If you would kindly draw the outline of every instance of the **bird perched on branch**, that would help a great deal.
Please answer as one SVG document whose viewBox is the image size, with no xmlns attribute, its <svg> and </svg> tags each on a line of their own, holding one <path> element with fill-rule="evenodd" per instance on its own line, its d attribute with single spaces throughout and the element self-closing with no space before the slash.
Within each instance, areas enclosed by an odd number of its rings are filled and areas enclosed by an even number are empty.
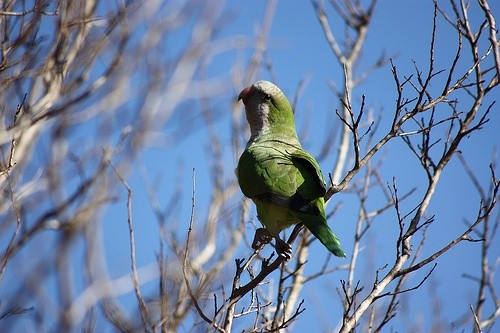
<svg viewBox="0 0 500 333">
<path fill-rule="evenodd" d="M 250 126 L 251 136 L 239 160 L 236 171 L 240 187 L 244 195 L 253 200 L 256 206 L 258 218 L 265 228 L 258 228 L 252 246 L 255 249 L 275 239 L 277 252 L 286 259 L 291 259 L 292 246 L 280 238 L 279 234 L 283 229 L 298 223 L 303 223 L 307 228 L 330 252 L 339 257 L 345 257 L 339 241 L 327 224 L 324 209 L 325 202 L 326 184 L 318 164 L 314 158 L 302 148 L 296 133 L 293 111 L 287 98 L 277 86 L 267 81 L 259 81 L 244 89 L 239 95 L 238 100 L 242 100 L 245 106 L 247 120 Z"/>
</svg>

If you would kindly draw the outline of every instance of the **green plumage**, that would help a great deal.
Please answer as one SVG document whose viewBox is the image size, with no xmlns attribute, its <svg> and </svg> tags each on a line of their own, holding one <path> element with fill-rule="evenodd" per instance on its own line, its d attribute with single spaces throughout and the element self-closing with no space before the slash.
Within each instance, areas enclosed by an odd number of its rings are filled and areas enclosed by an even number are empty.
<svg viewBox="0 0 500 333">
<path fill-rule="evenodd" d="M 258 218 L 272 236 L 279 240 L 280 231 L 292 225 L 302 222 L 313 235 L 317 237 L 330 252 L 339 257 L 345 257 L 345 253 L 341 249 L 339 241 L 327 224 L 324 209 L 325 181 L 318 164 L 302 147 L 296 135 L 292 109 L 284 94 L 274 85 L 266 81 L 260 81 L 241 92 L 240 97 L 245 104 L 248 121 L 250 125 L 252 135 L 238 163 L 237 172 L 239 184 L 244 195 L 252 199 L 256 205 Z"/>
</svg>

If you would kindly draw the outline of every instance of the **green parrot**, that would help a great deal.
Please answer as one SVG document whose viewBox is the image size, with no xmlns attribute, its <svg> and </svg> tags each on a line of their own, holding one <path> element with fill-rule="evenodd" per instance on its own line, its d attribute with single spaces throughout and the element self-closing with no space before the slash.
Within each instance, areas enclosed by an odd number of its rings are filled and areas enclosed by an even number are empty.
<svg viewBox="0 0 500 333">
<path fill-rule="evenodd" d="M 244 195 L 253 200 L 256 206 L 258 218 L 265 228 L 258 228 L 252 246 L 255 250 L 263 243 L 268 243 L 275 238 L 277 252 L 287 260 L 291 258 L 292 246 L 281 239 L 279 233 L 289 226 L 302 222 L 308 229 L 330 252 L 339 257 L 345 257 L 339 241 L 327 224 L 324 209 L 324 196 L 326 192 L 326 184 L 317 161 L 302 148 L 297 136 L 294 121 L 294 115 L 290 104 L 286 97 L 278 87 L 267 81 L 259 81 L 241 91 L 238 97 L 245 105 L 246 117 L 250 126 L 251 136 L 239 160 L 236 172 L 240 187 Z"/>
</svg>

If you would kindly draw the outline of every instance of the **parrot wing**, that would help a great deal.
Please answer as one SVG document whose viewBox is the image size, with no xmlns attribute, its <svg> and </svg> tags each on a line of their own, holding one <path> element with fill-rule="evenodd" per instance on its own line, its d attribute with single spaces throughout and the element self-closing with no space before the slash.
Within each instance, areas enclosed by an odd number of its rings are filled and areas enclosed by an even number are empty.
<svg viewBox="0 0 500 333">
<path fill-rule="evenodd" d="M 290 154 L 280 156 L 266 157 L 265 154 L 259 154 L 257 147 L 252 149 L 247 149 L 242 155 L 239 162 L 237 170 L 237 174 L 240 186 L 245 196 L 252 198 L 257 198 L 265 202 L 284 207 L 304 213 L 309 213 L 313 215 L 318 215 L 322 214 L 321 208 L 311 202 L 314 200 L 323 197 L 326 192 L 325 182 L 319 167 L 317 163 L 312 156 L 302 150 L 298 150 Z"/>
</svg>

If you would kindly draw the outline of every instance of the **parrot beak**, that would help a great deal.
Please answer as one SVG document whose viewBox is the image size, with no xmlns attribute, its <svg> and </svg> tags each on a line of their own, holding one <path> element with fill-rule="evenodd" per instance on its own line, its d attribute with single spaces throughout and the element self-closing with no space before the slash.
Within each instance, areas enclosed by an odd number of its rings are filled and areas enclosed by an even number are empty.
<svg viewBox="0 0 500 333">
<path fill-rule="evenodd" d="M 249 98 L 255 93 L 255 88 L 254 90 L 253 85 L 242 90 L 238 97 L 238 101 L 241 100 L 242 100 L 244 104 L 246 104 Z"/>
</svg>

